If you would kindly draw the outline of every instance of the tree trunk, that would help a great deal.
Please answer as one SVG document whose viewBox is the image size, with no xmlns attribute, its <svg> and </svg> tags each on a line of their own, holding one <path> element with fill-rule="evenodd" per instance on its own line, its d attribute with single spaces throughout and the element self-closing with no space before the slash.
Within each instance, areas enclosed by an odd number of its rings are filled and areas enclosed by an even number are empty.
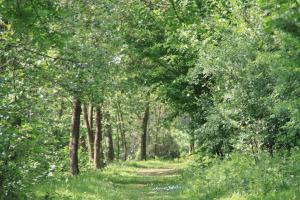
<svg viewBox="0 0 300 200">
<path fill-rule="evenodd" d="M 90 161 L 92 164 L 94 157 L 94 135 L 92 129 L 91 124 L 89 120 L 88 113 L 87 105 L 85 104 L 84 103 L 83 108 L 84 120 L 86 125 L 87 131 L 88 140 L 89 154 Z"/>
<path fill-rule="evenodd" d="M 116 132 L 117 136 L 116 134 L 117 138 L 115 139 L 117 139 L 116 144 L 117 142 L 117 160 L 120 160 L 120 133 L 119 129 L 118 120 L 116 116 L 116 122 L 117 126 L 116 130 L 117 134 Z"/>
<path fill-rule="evenodd" d="M 61 100 L 60 108 L 58 112 L 58 118 L 61 119 L 63 115 L 63 112 L 65 108 L 64 102 L 65 101 Z"/>
<path fill-rule="evenodd" d="M 161 112 L 161 108 L 162 107 L 158 106 L 156 114 L 156 128 L 155 137 L 154 152 L 154 156 L 158 156 L 158 137 L 160 129 L 160 124 Z"/>
<path fill-rule="evenodd" d="M 190 152 L 188 153 L 193 154 L 195 153 L 195 139 L 194 132 L 191 132 L 190 138 L 191 136 L 190 141 Z"/>
<path fill-rule="evenodd" d="M 147 132 L 149 116 L 149 103 L 147 103 L 146 108 L 144 113 L 143 122 L 142 126 L 143 132 L 141 136 L 141 152 L 140 159 L 142 160 L 146 160 L 147 158 L 146 152 L 147 140 Z"/>
<path fill-rule="evenodd" d="M 96 111 L 96 130 L 95 134 L 94 149 L 94 167 L 95 169 L 99 169 L 103 167 L 103 161 L 102 144 L 102 115 L 101 111 L 100 106 L 97 106 Z"/>
<path fill-rule="evenodd" d="M 155 137 L 154 151 L 154 156 L 158 156 L 158 132 L 156 132 Z"/>
<path fill-rule="evenodd" d="M 78 154 L 79 138 L 80 124 L 81 104 L 80 100 L 76 98 L 74 98 L 73 102 L 72 121 L 70 136 L 69 149 L 70 170 L 70 171 L 72 175 L 76 175 L 79 173 L 78 160 Z"/>
<path fill-rule="evenodd" d="M 127 160 L 128 155 L 127 144 L 125 134 L 125 130 L 124 123 L 123 114 L 121 110 L 121 107 L 119 103 L 117 103 L 117 119 L 118 123 L 117 124 L 120 132 L 123 148 L 124 151 L 124 155 L 123 160 Z"/>
<path fill-rule="evenodd" d="M 122 141 L 124 152 L 124 158 L 122 159 L 127 160 L 128 154 L 127 144 L 126 139 L 125 132 L 124 121 L 122 113 L 120 113 L 120 119 L 121 125 L 120 123 L 121 127 L 121 130 L 120 128 L 121 132 L 121 135 Z"/>
<path fill-rule="evenodd" d="M 108 161 L 112 162 L 114 159 L 114 148 L 113 143 L 112 132 L 112 128 L 110 122 L 110 115 L 108 112 L 106 116 L 107 120 L 107 125 L 106 129 L 107 131 L 107 135 L 106 133 L 107 138 L 108 154 L 107 152 Z"/>
<path fill-rule="evenodd" d="M 93 127 L 93 119 L 94 109 L 92 104 L 90 104 L 90 107 L 89 116 L 90 114 L 89 118 L 89 122 L 92 134 L 93 132 L 94 134 Z"/>
</svg>

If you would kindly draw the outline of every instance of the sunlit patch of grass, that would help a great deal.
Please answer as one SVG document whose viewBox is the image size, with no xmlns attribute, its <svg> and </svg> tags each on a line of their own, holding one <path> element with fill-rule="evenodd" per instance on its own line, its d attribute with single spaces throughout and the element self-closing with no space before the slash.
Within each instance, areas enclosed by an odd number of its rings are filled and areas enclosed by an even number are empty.
<svg viewBox="0 0 300 200">
<path fill-rule="evenodd" d="M 67 177 L 56 180 L 50 180 L 35 188 L 35 195 L 34 199 L 51 199 L 56 200 L 60 199 L 73 200 L 99 200 L 103 199 L 108 200 L 117 200 L 160 199 L 181 199 L 180 194 L 182 189 L 180 171 L 187 165 L 183 162 L 159 161 L 144 161 L 140 162 L 136 161 L 131 161 L 119 163 L 115 163 L 109 166 L 105 169 L 101 171 L 88 171 L 83 173 L 76 177 Z M 145 173 L 145 169 L 147 169 L 150 173 Z M 169 170 L 175 170 L 170 173 L 169 174 Z"/>
<path fill-rule="evenodd" d="M 140 168 L 174 168 L 178 169 L 186 167 L 187 163 L 180 160 L 169 161 L 163 160 L 151 160 L 147 161 L 129 161 L 123 162 L 122 161 L 121 166 L 129 168 L 135 168 L 133 169 Z M 118 167 L 120 166 L 119 164 Z"/>
<path fill-rule="evenodd" d="M 246 195 L 238 193 L 234 193 L 232 194 L 228 197 L 220 198 L 220 200 L 248 200 L 248 197 L 247 199 Z"/>
</svg>

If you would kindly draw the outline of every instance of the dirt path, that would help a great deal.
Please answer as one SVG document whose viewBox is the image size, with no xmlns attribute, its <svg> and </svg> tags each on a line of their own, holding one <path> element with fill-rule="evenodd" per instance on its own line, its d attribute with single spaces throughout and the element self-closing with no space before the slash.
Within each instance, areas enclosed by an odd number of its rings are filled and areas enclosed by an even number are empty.
<svg viewBox="0 0 300 200">
<path fill-rule="evenodd" d="M 177 165 L 165 165 L 163 166 L 155 166 L 155 168 L 150 166 L 144 167 L 138 167 L 130 168 L 123 176 L 123 181 L 120 181 L 120 179 L 112 181 L 115 186 L 117 191 L 122 193 L 124 197 L 124 200 L 146 200 L 150 199 L 157 200 L 166 200 L 170 199 L 174 200 L 179 199 L 177 200 L 184 199 L 180 197 L 180 192 L 182 189 L 180 170 Z"/>
<path fill-rule="evenodd" d="M 172 175 L 178 173 L 178 169 L 173 168 L 169 168 L 163 169 L 159 168 L 157 169 L 153 168 L 151 169 L 139 170 L 135 173 L 139 175 L 152 176 L 161 176 Z"/>
<path fill-rule="evenodd" d="M 97 171 L 93 170 L 82 173 L 76 177 L 67 177 L 64 179 L 58 179 L 46 182 L 38 186 L 33 190 L 37 197 L 36 199 L 45 199 L 62 200 L 182 200 L 186 199 L 181 196 L 181 192 L 184 188 L 182 181 L 181 170 L 186 167 L 184 163 L 153 160 L 154 161 L 133 161 L 116 163 L 109 166 L 102 171 Z"/>
</svg>

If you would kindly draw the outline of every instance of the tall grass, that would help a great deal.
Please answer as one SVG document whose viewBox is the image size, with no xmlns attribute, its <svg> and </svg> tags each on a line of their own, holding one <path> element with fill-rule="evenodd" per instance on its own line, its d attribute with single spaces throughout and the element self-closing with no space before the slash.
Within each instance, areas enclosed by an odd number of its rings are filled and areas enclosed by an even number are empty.
<svg viewBox="0 0 300 200">
<path fill-rule="evenodd" d="M 300 199 L 300 151 L 298 150 L 293 152 L 290 156 L 285 156 L 278 154 L 272 158 L 267 155 L 261 154 L 257 163 L 250 155 L 234 154 L 229 158 L 225 160 L 205 158 L 187 170 L 184 175 L 186 183 L 184 194 L 190 199 L 205 200 L 211 199 L 236 200 L 259 200 L 296 200 Z"/>
</svg>

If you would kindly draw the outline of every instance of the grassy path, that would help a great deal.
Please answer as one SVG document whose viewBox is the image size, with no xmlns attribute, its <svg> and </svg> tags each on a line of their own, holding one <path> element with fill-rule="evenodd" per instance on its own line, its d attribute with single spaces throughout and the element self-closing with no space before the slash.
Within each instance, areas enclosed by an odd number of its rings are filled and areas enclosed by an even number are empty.
<svg viewBox="0 0 300 200">
<path fill-rule="evenodd" d="M 77 177 L 69 179 L 50 182 L 37 188 L 36 194 L 41 198 L 45 198 L 45 194 L 49 196 L 49 199 L 81 200 L 151 200 L 168 200 L 170 199 L 177 200 L 186 199 L 180 195 L 184 185 L 181 184 L 181 177 L 180 173 L 186 165 L 184 163 L 155 161 L 149 161 L 145 162 L 128 162 L 120 164 L 115 164 L 106 168 L 104 171 L 100 172 L 90 171 L 92 172 L 86 172 Z"/>
</svg>

